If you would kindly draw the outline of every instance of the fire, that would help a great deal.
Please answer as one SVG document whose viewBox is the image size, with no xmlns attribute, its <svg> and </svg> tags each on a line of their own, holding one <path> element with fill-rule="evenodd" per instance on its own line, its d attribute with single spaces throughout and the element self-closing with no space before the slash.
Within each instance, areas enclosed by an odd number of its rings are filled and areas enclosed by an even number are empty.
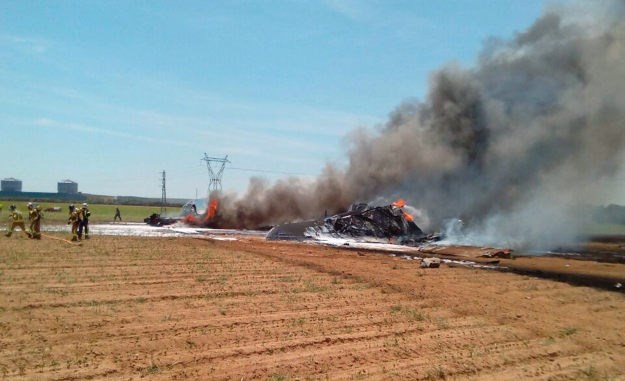
<svg viewBox="0 0 625 381">
<path fill-rule="evenodd" d="M 188 224 L 193 225 L 207 225 L 213 221 L 215 217 L 216 217 L 219 203 L 218 199 L 215 197 L 211 198 L 206 209 L 205 213 L 202 215 L 198 215 L 190 213 L 183 217 L 183 221 Z"/>
<path fill-rule="evenodd" d="M 406 202 L 403 198 L 399 198 L 391 204 L 393 206 L 397 208 L 402 208 L 406 206 Z M 403 217 L 406 221 L 411 222 L 415 221 L 414 220 L 414 216 L 404 211 L 402 211 L 403 213 Z"/>
<path fill-rule="evenodd" d="M 399 198 L 390 205 L 392 205 L 398 208 L 402 208 L 404 207 L 406 203 L 404 199 L 403 198 Z"/>
<path fill-rule="evenodd" d="M 205 214 L 204 221 L 205 223 L 208 222 L 215 217 L 217 212 L 218 206 L 219 203 L 217 198 L 212 198 L 209 203 L 208 207 Z"/>
<path fill-rule="evenodd" d="M 196 224 L 197 222 L 197 220 L 195 216 L 191 214 L 185 215 L 183 221 L 188 224 Z"/>
</svg>

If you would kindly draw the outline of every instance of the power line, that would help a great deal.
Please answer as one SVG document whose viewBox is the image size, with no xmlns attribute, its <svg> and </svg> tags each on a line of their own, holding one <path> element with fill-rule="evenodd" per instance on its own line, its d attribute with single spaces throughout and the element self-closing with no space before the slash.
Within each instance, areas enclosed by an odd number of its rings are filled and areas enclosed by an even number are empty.
<svg viewBox="0 0 625 381">
<path fill-rule="evenodd" d="M 268 173 L 290 175 L 309 176 L 310 174 L 299 173 L 295 172 L 279 171 L 272 170 L 258 169 L 248 168 L 236 167 L 228 166 L 228 169 L 233 170 L 245 171 L 249 172 Z"/>
</svg>

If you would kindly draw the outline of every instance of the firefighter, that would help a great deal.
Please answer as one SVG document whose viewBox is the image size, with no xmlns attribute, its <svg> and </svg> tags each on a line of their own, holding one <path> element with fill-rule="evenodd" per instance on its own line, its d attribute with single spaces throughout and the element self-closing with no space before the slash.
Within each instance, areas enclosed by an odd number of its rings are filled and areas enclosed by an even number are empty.
<svg viewBox="0 0 625 381">
<path fill-rule="evenodd" d="M 42 216 L 41 209 L 40 205 L 34 205 L 30 201 L 27 206 L 28 206 L 28 215 L 30 222 L 30 237 L 34 239 L 41 239 L 40 225 Z"/>
<path fill-rule="evenodd" d="M 88 204 L 87 203 L 83 203 L 80 212 L 82 218 L 81 219 L 79 223 L 78 232 L 78 238 L 82 240 L 83 234 L 83 229 L 84 231 L 84 237 L 85 239 L 89 239 L 89 225 L 88 227 L 89 222 L 90 212 L 88 208 Z"/>
<path fill-rule="evenodd" d="M 31 234 L 26 230 L 22 213 L 17 209 L 15 204 L 10 205 L 9 224 L 8 231 L 4 236 L 10 237 L 14 231 L 15 227 L 20 227 L 23 232 L 30 238 Z"/>
<path fill-rule="evenodd" d="M 78 239 L 78 228 L 80 221 L 80 214 L 79 210 L 75 208 L 74 204 L 70 204 L 69 207 L 69 215 L 67 224 L 72 226 L 71 227 L 72 237 L 71 241 L 77 241 Z"/>
<path fill-rule="evenodd" d="M 121 223 L 122 220 L 120 211 L 118 207 L 116 207 L 116 211 L 114 217 L 114 221 L 115 223 L 118 217 Z"/>
</svg>

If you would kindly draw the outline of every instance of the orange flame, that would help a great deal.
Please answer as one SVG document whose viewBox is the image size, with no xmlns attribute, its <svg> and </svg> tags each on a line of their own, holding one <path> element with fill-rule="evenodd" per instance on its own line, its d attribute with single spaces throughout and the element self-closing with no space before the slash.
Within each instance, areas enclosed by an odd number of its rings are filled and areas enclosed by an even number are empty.
<svg viewBox="0 0 625 381">
<path fill-rule="evenodd" d="M 183 221 L 188 224 L 196 224 L 197 222 L 197 220 L 195 216 L 191 214 L 187 214 L 184 218 Z"/>
<path fill-rule="evenodd" d="M 393 206 L 399 208 L 403 208 L 406 204 L 405 200 L 403 198 L 399 198 L 391 204 Z M 411 222 L 413 222 L 414 218 L 414 216 L 404 211 L 402 211 L 403 213 L 403 217 L 406 221 Z"/>
<path fill-rule="evenodd" d="M 208 224 L 216 216 L 219 202 L 217 198 L 212 198 L 209 202 L 206 210 L 204 214 L 200 216 L 193 214 L 187 214 L 183 219 L 184 222 L 191 225 L 197 225 Z"/>
<path fill-rule="evenodd" d="M 390 205 L 392 205 L 398 208 L 402 208 L 404 207 L 406 203 L 404 199 L 403 198 L 399 198 Z"/>
<path fill-rule="evenodd" d="M 205 222 L 207 222 L 214 218 L 217 212 L 218 206 L 219 203 L 217 198 L 214 198 L 210 200 L 205 216 L 204 221 Z"/>
</svg>

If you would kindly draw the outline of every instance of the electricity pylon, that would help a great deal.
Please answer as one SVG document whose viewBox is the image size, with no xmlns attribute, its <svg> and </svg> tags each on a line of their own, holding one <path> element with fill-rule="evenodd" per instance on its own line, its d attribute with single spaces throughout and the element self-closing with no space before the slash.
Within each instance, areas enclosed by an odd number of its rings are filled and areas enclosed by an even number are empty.
<svg viewBox="0 0 625 381">
<path fill-rule="evenodd" d="M 164 169 L 162 172 L 162 192 L 161 205 L 160 212 L 162 216 L 166 210 L 167 201 L 166 198 L 166 173 Z"/>
<path fill-rule="evenodd" d="M 210 180 L 208 190 L 209 196 L 213 191 L 222 191 L 222 186 L 221 182 L 226 163 L 231 163 L 228 159 L 228 154 L 223 158 L 210 157 L 205 153 L 202 160 L 206 162 Z"/>
</svg>

